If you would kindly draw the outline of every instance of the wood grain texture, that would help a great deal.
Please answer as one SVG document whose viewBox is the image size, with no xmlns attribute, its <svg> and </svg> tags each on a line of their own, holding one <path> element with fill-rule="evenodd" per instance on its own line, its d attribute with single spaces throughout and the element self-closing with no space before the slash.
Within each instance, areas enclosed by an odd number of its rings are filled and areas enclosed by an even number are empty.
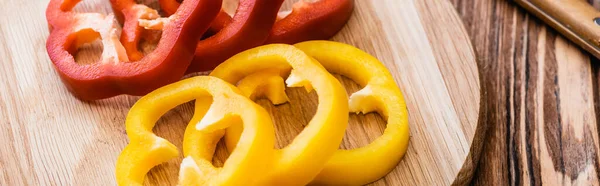
<svg viewBox="0 0 600 186">
<path fill-rule="evenodd" d="M 513 2 L 505 0 L 489 1 L 453 0 L 471 36 L 476 49 L 482 78 L 482 108 L 480 122 L 489 123 L 488 134 L 477 170 L 472 185 L 599 185 L 599 150 L 598 131 L 600 95 L 599 88 L 599 61 L 565 39 L 538 19 L 528 14 Z M 593 4 L 598 5 L 600 1 L 595 0 Z"/>
<path fill-rule="evenodd" d="M 348 24 L 333 40 L 352 44 L 377 57 L 389 68 L 404 94 L 409 111 L 411 141 L 406 155 L 394 171 L 372 185 L 443 185 L 467 183 L 475 169 L 487 125 L 478 121 L 480 100 L 479 77 L 473 49 L 466 31 L 451 4 L 444 0 L 437 1 L 403 0 L 359 0 L 353 16 Z M 0 185 L 115 185 L 114 164 L 119 153 L 128 142 L 124 125 L 125 116 L 138 97 L 124 96 L 88 103 L 79 101 L 72 97 L 61 83 L 46 54 L 45 41 L 48 34 L 44 13 L 48 0 L 33 1 L 5 0 L 0 2 L 0 77 L 3 81 L 0 88 L 0 117 L 5 118 L 0 125 L 0 141 L 6 142 L 0 145 Z M 316 94 L 293 88 L 286 90 L 291 99 L 291 103 L 275 107 L 266 100 L 257 101 L 273 116 L 277 135 L 277 147 L 284 147 L 302 130 L 314 114 L 317 104 Z M 385 128 L 385 121 L 377 114 L 358 115 L 351 114 L 349 127 L 340 148 L 349 149 L 365 145 L 379 136 Z M 154 130 L 158 135 L 167 139 L 180 148 L 184 129 L 192 115 L 193 103 L 187 103 L 174 109 L 161 118 Z M 145 183 L 152 185 L 176 184 L 180 157 L 150 170 Z M 77 8 L 82 11 L 111 12 L 106 0 L 84 0 L 84 4 Z M 337 75 L 350 93 L 361 89 L 354 82 Z M 221 165 L 228 155 L 222 146 L 216 151 L 215 165 Z M 84 60 L 98 54 L 93 46 L 90 51 L 80 52 L 78 59 Z M 225 5 L 231 11 L 236 6 L 235 2 L 227 1 Z M 287 2 L 284 9 L 288 9 L 293 2 Z M 155 1 L 147 0 L 152 6 L 156 6 Z"/>
</svg>

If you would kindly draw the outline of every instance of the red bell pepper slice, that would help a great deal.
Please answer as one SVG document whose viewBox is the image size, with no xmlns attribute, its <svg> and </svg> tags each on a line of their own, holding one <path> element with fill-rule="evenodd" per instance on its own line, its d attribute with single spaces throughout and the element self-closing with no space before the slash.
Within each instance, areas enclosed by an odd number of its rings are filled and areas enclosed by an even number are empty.
<svg viewBox="0 0 600 186">
<path fill-rule="evenodd" d="M 225 11 L 221 10 L 218 15 L 212 23 L 210 28 L 209 30 L 212 34 L 216 33 L 222 29 L 232 21 L 232 18 Z M 161 8 L 165 14 L 169 16 L 175 13 L 177 9 L 180 5 L 181 3 L 176 0 L 159 0 L 159 3 Z"/>
<path fill-rule="evenodd" d="M 178 80 L 183 76 L 193 57 L 195 46 L 205 30 L 206 31 L 217 14 L 222 4 L 222 0 L 187 0 L 173 17 L 154 20 L 143 20 L 145 19 L 157 19 L 159 14 L 144 5 L 136 4 L 134 0 L 110 0 L 119 17 L 125 22 L 121 39 L 126 41 L 124 46 L 119 40 L 113 16 L 96 13 L 77 13 L 70 10 L 82 0 L 51 0 L 46 11 L 47 20 L 51 31 L 46 44 L 48 54 L 62 80 L 71 93 L 76 97 L 83 100 L 94 100 L 112 97 L 122 94 L 143 95 L 155 89 Z M 137 36 L 143 29 L 139 26 L 143 21 L 153 23 L 157 21 L 164 24 L 162 36 L 155 50 L 137 61 L 135 51 L 129 54 L 134 57 L 129 58 L 124 48 L 130 43 L 135 43 Z M 104 48 L 101 59 L 98 63 L 83 65 L 77 64 L 72 53 L 81 45 L 101 37 Z"/>
<path fill-rule="evenodd" d="M 270 4 L 270 7 L 261 7 L 266 11 L 261 14 L 253 13 L 255 9 L 245 7 L 258 0 L 241 0 L 233 22 L 229 16 L 222 10 L 217 19 L 211 24 L 211 31 L 217 32 L 222 28 L 226 28 L 229 24 L 234 23 L 227 30 L 223 31 L 226 34 L 218 34 L 208 40 L 199 42 L 196 52 L 196 56 L 187 73 L 211 70 L 225 60 L 235 54 L 250 48 L 258 46 L 261 44 L 280 43 L 292 44 L 304 41 L 313 40 L 324 40 L 333 37 L 338 31 L 342 29 L 351 16 L 353 10 L 354 4 L 353 0 L 320 0 L 316 2 L 306 2 L 302 0 L 294 4 L 293 8 L 290 14 L 286 16 L 279 17 L 270 30 L 269 36 L 263 43 L 257 44 L 265 36 L 261 33 L 269 24 L 272 19 L 270 17 L 261 19 L 260 16 L 272 16 L 274 5 L 279 5 L 279 2 Z M 167 14 L 176 10 L 179 4 L 176 0 L 158 0 Z M 253 21 L 259 24 L 248 24 L 247 21 Z M 247 16 L 252 16 L 258 20 L 253 19 Z"/>
<path fill-rule="evenodd" d="M 333 37 L 336 33 L 342 29 L 349 19 L 352 14 L 354 5 L 354 0 L 321 0 L 314 2 L 308 2 L 301 0 L 293 5 L 293 8 L 290 14 L 282 18 L 276 22 L 266 42 L 267 44 L 276 43 L 294 44 L 299 42 L 311 40 L 324 40 Z"/>
<path fill-rule="evenodd" d="M 223 29 L 219 30 L 216 34 L 204 40 L 198 42 L 196 49 L 195 57 L 188 69 L 188 73 L 211 70 L 218 65 L 230 57 L 242 51 L 262 45 L 266 40 L 276 20 L 279 9 L 284 0 L 240 0 L 236 13 L 230 23 L 224 25 L 224 21 L 214 22 L 213 25 L 222 25 Z M 176 7 L 178 2 L 175 0 L 160 0 L 159 2 L 167 7 Z M 223 16 L 229 16 L 225 13 L 222 13 Z"/>
</svg>

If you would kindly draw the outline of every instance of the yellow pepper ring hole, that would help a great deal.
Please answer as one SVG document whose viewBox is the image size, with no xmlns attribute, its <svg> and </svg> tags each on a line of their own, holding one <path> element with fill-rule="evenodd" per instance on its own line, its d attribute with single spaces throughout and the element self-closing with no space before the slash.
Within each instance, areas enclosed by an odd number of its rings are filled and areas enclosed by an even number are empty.
<svg viewBox="0 0 600 186">
<path fill-rule="evenodd" d="M 305 87 L 308 91 L 315 90 L 319 98 L 316 113 L 307 126 L 292 142 L 282 149 L 274 149 L 275 153 L 271 165 L 271 172 L 264 176 L 264 180 L 258 185 L 305 185 L 314 179 L 337 150 L 341 142 L 347 126 L 348 116 L 348 98 L 343 87 L 337 79 L 326 71 L 318 62 L 300 50 L 290 45 L 280 44 L 271 44 L 251 49 L 232 57 L 217 67 L 210 75 L 221 78 L 230 83 L 235 84 L 247 81 L 254 82 L 258 80 L 267 84 L 274 84 L 277 90 L 285 91 L 282 76 L 289 75 L 285 82 L 288 87 Z M 227 128 L 227 132 L 235 135 L 225 135 L 228 149 L 237 149 L 239 132 L 246 131 L 245 127 L 237 125 Z M 288 101 L 284 93 L 271 96 L 274 103 Z M 280 77 L 263 80 L 253 74 L 267 73 Z M 260 84 L 246 84 L 250 87 L 260 87 Z M 253 93 L 243 92 L 251 97 Z M 229 138 L 236 135 L 235 140 Z"/>
<path fill-rule="evenodd" d="M 181 165 L 180 180 L 180 185 L 195 185 L 199 184 L 216 185 L 238 185 L 255 183 L 259 178 L 250 175 L 265 173 L 271 165 L 264 163 L 271 159 L 268 155 L 274 154 L 272 147 L 274 143 L 274 130 L 268 113 L 261 107 L 242 95 L 239 89 L 217 78 L 205 76 L 186 79 L 158 89 L 143 97 L 133 106 L 128 115 L 126 122 L 126 129 L 130 142 L 121 153 L 117 161 L 116 172 L 117 181 L 119 185 L 142 185 L 146 175 L 151 168 L 178 156 L 178 150 L 173 144 L 162 138 L 155 135 L 152 130 L 157 120 L 168 111 L 179 105 L 195 99 L 197 100 L 196 112 L 190 124 L 194 129 L 192 133 L 185 132 L 184 148 L 194 148 L 193 155 L 186 155 Z M 235 123 L 242 123 L 245 128 L 252 129 L 243 131 L 240 142 L 227 160 L 222 168 L 215 168 L 211 162 L 217 143 L 224 133 L 223 129 Z M 206 114 L 202 121 L 198 117 Z M 211 97 L 213 102 L 209 105 Z"/>
</svg>

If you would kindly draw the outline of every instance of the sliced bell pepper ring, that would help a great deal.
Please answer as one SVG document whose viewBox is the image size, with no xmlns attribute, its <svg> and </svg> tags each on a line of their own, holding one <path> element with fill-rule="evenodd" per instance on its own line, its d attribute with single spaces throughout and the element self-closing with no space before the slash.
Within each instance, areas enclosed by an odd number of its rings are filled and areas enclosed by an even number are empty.
<svg viewBox="0 0 600 186">
<path fill-rule="evenodd" d="M 221 10 L 215 19 L 212 23 L 210 29 L 209 27 L 209 32 L 216 33 L 222 29 L 231 22 L 232 18 L 225 11 Z M 182 4 L 176 0 L 159 0 L 159 3 L 161 8 L 166 15 L 169 16 L 173 14 L 177 11 L 177 8 Z"/>
<path fill-rule="evenodd" d="M 346 129 L 348 118 L 348 107 L 347 96 L 343 86 L 316 61 L 291 45 L 274 44 L 259 47 L 245 51 L 230 58 L 213 70 L 210 75 L 221 78 L 230 83 L 235 84 L 241 81 L 251 81 L 255 73 L 263 73 L 267 70 L 274 74 L 289 75 L 286 81 L 288 87 L 304 87 L 309 91 L 314 89 L 319 97 L 317 110 L 315 115 L 304 130 L 285 148 L 276 150 L 274 155 L 271 159 L 270 172 L 264 175 L 264 179 L 259 185 L 306 185 L 315 177 L 338 148 Z M 234 125 L 227 128 L 227 132 L 235 135 L 225 135 L 228 148 L 238 150 L 240 140 L 233 141 L 227 137 L 233 136 L 237 139 L 239 132 L 248 130 L 239 125 Z"/>
<path fill-rule="evenodd" d="M 84 100 L 93 100 L 111 97 L 122 94 L 143 95 L 155 89 L 178 80 L 182 77 L 192 58 L 196 42 L 208 27 L 220 8 L 222 0 L 187 0 L 176 14 L 168 18 L 158 18 L 158 14 L 148 7 L 134 3 L 134 0 L 111 0 L 113 7 L 125 22 L 121 39 L 127 42 L 125 46 L 119 42 L 117 30 L 112 14 L 107 16 L 97 13 L 77 13 L 70 10 L 81 0 L 51 0 L 47 9 L 46 14 L 51 30 L 47 43 L 48 54 L 56 69 L 68 89 L 78 98 Z M 138 25 L 144 23 L 152 27 L 159 23 L 164 23 L 162 37 L 154 51 L 137 61 L 136 49 L 131 53 L 126 53 L 126 48 L 136 41 L 136 35 L 140 30 Z M 83 65 L 77 64 L 72 54 L 80 45 L 98 38 L 102 40 L 104 50 L 98 63 Z"/>
<path fill-rule="evenodd" d="M 204 40 L 198 42 L 194 60 L 188 69 L 188 73 L 206 71 L 210 70 L 228 58 L 238 53 L 251 48 L 256 47 L 264 43 L 269 35 L 269 31 L 275 22 L 280 7 L 284 0 L 241 0 L 234 16 L 230 23 L 225 26 L 214 35 Z M 176 0 L 162 0 L 162 4 L 176 4 Z M 224 16 L 228 14 L 220 14 Z"/>
<path fill-rule="evenodd" d="M 304 41 L 329 39 L 342 29 L 351 16 L 354 6 L 353 0 L 319 0 L 315 2 L 309 2 L 301 0 L 293 5 L 292 11 L 288 12 L 281 12 L 274 26 L 266 43 L 281 43 L 292 44 Z M 230 22 L 221 20 L 229 20 L 224 17 L 228 14 L 220 14 L 218 20 L 220 21 L 215 21 L 211 27 L 216 29 L 223 27 Z M 159 0 L 162 2 L 176 2 L 176 0 Z"/>
<path fill-rule="evenodd" d="M 349 19 L 352 14 L 354 4 L 353 0 L 319 0 L 315 2 L 309 2 L 302 0 L 293 5 L 293 8 L 290 14 L 281 18 L 275 24 L 266 43 L 283 43 L 292 44 L 304 41 L 313 40 L 319 40 L 328 39 L 334 36 L 338 31 L 342 29 Z"/>
<path fill-rule="evenodd" d="M 251 48 L 256 47 L 264 43 L 268 36 L 270 30 L 275 22 L 277 15 L 279 9 L 284 0 L 241 0 L 239 4 L 236 12 L 231 22 L 220 31 L 213 36 L 199 42 L 197 46 L 195 56 L 187 72 L 197 72 L 211 70 L 230 57 L 238 53 Z"/>
<path fill-rule="evenodd" d="M 337 185 L 363 185 L 381 178 L 394 169 L 405 153 L 409 142 L 409 136 L 408 113 L 402 93 L 391 74 L 379 60 L 365 52 L 350 45 L 329 41 L 309 41 L 293 45 L 316 59 L 330 72 L 340 74 L 353 80 L 365 87 L 349 97 L 350 112 L 365 113 L 377 111 L 388 123 L 383 134 L 367 146 L 350 150 L 338 150 L 325 167 L 312 183 L 316 184 Z"/>
<path fill-rule="evenodd" d="M 256 100 L 264 97 L 268 98 L 274 105 L 278 105 L 283 104 L 289 101 L 289 99 L 285 93 L 285 84 L 283 79 L 278 71 L 274 70 L 266 70 L 254 73 L 248 76 L 243 79 L 238 83 L 238 87 L 242 92 L 246 96 L 252 100 Z M 268 91 L 272 89 L 277 89 L 277 91 Z"/>
<path fill-rule="evenodd" d="M 274 135 L 272 126 L 268 127 L 264 125 L 273 125 L 269 117 L 265 110 L 257 105 L 248 106 L 239 104 L 233 104 L 223 103 L 225 108 L 217 111 L 216 107 L 208 104 L 212 100 L 202 99 L 196 99 L 196 105 L 195 114 L 187 128 L 184 136 L 183 149 L 185 158 L 181 165 L 179 177 L 179 185 L 185 186 L 192 185 L 257 185 L 262 175 L 268 171 L 274 152 L 272 148 L 274 144 Z M 255 109 L 254 114 L 258 116 L 253 120 L 260 125 L 244 125 L 244 129 L 249 126 L 251 130 L 243 132 L 247 135 L 243 143 L 237 144 L 245 147 L 237 151 L 233 151 L 222 168 L 216 168 L 211 163 L 218 142 L 223 136 L 225 131 L 220 129 L 233 125 L 250 120 L 242 121 L 238 118 L 234 117 L 229 117 L 227 113 L 223 114 L 218 112 L 229 110 L 241 112 L 244 109 Z M 251 131 L 261 130 L 258 132 Z"/>
<path fill-rule="evenodd" d="M 398 163 L 406 151 L 409 139 L 409 130 L 407 109 L 401 92 L 390 73 L 382 63 L 372 56 L 352 46 L 340 43 L 328 41 L 310 41 L 293 45 L 317 60 L 330 72 L 337 73 L 352 79 L 365 88 L 351 95 L 349 100 L 350 112 L 367 113 L 376 111 L 388 121 L 387 127 L 383 135 L 367 146 L 350 150 L 338 150 L 315 179 L 310 183 L 317 185 L 363 185 L 377 180 L 389 173 Z M 278 74 L 268 73 L 262 73 L 241 81 L 238 86 L 246 96 L 253 95 L 250 99 L 262 96 L 281 102 L 281 96 L 268 96 L 285 94 L 284 90 L 275 86 L 256 86 L 270 82 L 265 80 L 273 79 Z M 226 136 L 227 144 L 233 144 L 238 141 L 239 131 L 232 132 L 228 131 Z"/>
<path fill-rule="evenodd" d="M 311 40 L 328 39 L 334 36 L 338 31 L 342 29 L 352 14 L 354 6 L 353 0 L 321 0 L 314 2 L 308 2 L 301 0 L 293 5 L 292 11 L 287 15 L 278 17 L 264 43 L 282 43 L 291 44 Z M 233 37 L 233 35 L 216 37 L 210 42 L 206 42 L 205 46 L 198 46 L 195 59 L 187 73 L 210 70 L 230 56 L 243 50 L 258 46 L 255 42 L 246 41 L 249 38 L 253 38 L 257 42 L 262 39 L 261 33 L 265 27 L 258 27 L 261 29 L 254 29 L 254 36 L 242 36 L 242 34 L 238 34 L 237 40 L 231 39 L 230 47 L 217 47 L 215 41 L 225 41 L 225 38 Z M 238 22 L 234 24 L 242 24 L 249 14 L 242 14 L 247 12 L 239 12 L 240 8 L 246 3 L 254 0 L 241 0 L 236 16 L 232 21 L 230 16 L 222 11 L 211 26 L 211 30 L 215 32 L 219 31 L 219 28 L 226 28 L 231 22 Z M 161 4 L 165 7 L 165 12 L 173 12 L 179 3 L 175 0 L 159 0 Z M 225 31 L 229 33 L 241 33 L 241 31 L 236 32 L 230 31 Z M 273 15 L 270 10 L 267 15 Z M 216 54 L 213 50 L 219 50 Z M 270 16 L 269 19 L 262 19 L 271 21 Z M 267 26 L 266 24 L 258 24 L 260 25 Z M 239 26 L 229 26 L 232 27 L 241 27 Z"/>
<path fill-rule="evenodd" d="M 116 174 L 118 185 L 142 185 L 146 174 L 155 166 L 178 156 L 178 150 L 173 144 L 153 133 L 152 129 L 159 118 L 168 111 L 180 104 L 197 99 L 196 114 L 190 122 L 192 134 L 186 131 L 186 138 L 191 139 L 184 142 L 184 149 L 194 149 L 193 154 L 186 153 L 186 158 L 182 161 L 180 175 L 181 185 L 236 185 L 253 184 L 260 176 L 254 176 L 265 172 L 269 169 L 270 156 L 274 155 L 274 130 L 268 113 L 261 107 L 242 95 L 238 89 L 222 80 L 214 77 L 202 76 L 183 80 L 156 90 L 143 97 L 131 108 L 126 121 L 126 129 L 130 142 L 121 153 L 116 163 Z M 215 168 L 211 162 L 217 143 L 224 133 L 223 127 L 241 122 L 246 130 L 242 134 L 241 141 L 222 168 Z M 208 114 L 201 120 L 204 114 Z"/>
</svg>

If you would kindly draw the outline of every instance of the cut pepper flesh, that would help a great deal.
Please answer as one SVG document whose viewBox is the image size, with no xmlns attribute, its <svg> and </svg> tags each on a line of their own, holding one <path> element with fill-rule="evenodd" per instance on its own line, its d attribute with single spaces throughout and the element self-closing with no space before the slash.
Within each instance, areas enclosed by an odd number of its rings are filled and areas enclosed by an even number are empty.
<svg viewBox="0 0 600 186">
<path fill-rule="evenodd" d="M 349 150 L 338 150 L 325 167 L 312 183 L 316 184 L 339 185 L 363 185 L 374 181 L 384 176 L 395 168 L 407 150 L 409 139 L 408 113 L 402 92 L 396 84 L 392 75 L 382 63 L 374 57 L 365 52 L 350 45 L 328 41 L 310 41 L 293 45 L 317 60 L 329 71 L 351 78 L 365 88 L 351 95 L 349 102 L 350 112 L 365 113 L 376 111 L 387 121 L 387 126 L 383 134 L 367 146 Z"/>
<path fill-rule="evenodd" d="M 293 45 L 320 62 L 329 72 L 339 74 L 352 79 L 364 87 L 350 96 L 349 103 L 350 112 L 365 113 L 376 111 L 388 121 L 387 127 L 383 134 L 369 145 L 351 150 L 338 150 L 315 179 L 310 183 L 318 185 L 363 185 L 381 178 L 391 171 L 398 163 L 406 151 L 409 139 L 408 115 L 403 96 L 390 73 L 382 63 L 372 56 L 352 46 L 340 43 L 328 41 L 310 41 Z M 280 95 L 286 93 L 275 86 L 254 86 L 265 82 L 266 79 L 273 78 L 274 74 L 262 73 L 261 78 L 248 78 L 240 82 L 238 87 L 242 88 L 246 95 L 253 91 L 261 94 L 250 98 L 263 96 L 271 99 L 276 97 L 265 95 Z M 232 133 L 228 132 L 226 138 L 228 143 L 235 144 L 239 131 Z"/>
<path fill-rule="evenodd" d="M 79 13 L 71 11 L 81 0 L 51 0 L 46 11 L 46 15 L 51 32 L 46 43 L 47 52 L 57 71 L 67 88 L 78 98 L 84 100 L 95 100 L 111 97 L 122 94 L 143 95 L 155 89 L 178 80 L 183 76 L 193 56 L 196 42 L 208 27 L 212 19 L 216 16 L 221 5 L 221 0 L 187 0 L 182 6 L 187 7 L 181 9 L 174 15 L 170 17 L 168 22 L 163 25 L 162 37 L 154 51 L 142 57 L 137 48 L 140 33 L 143 28 L 138 25 L 140 19 L 146 19 L 153 20 L 158 18 L 158 14 L 153 10 L 143 5 L 136 4 L 134 0 L 111 0 L 116 17 L 125 22 L 119 43 L 117 28 L 113 20 L 113 15 L 106 16 L 98 13 Z M 93 41 L 99 37 L 102 41 L 104 49 L 99 63 L 84 65 L 77 64 L 73 55 L 80 45 Z"/>
<path fill-rule="evenodd" d="M 267 43 L 283 43 L 292 44 L 304 41 L 328 39 L 334 36 L 337 32 L 341 30 L 350 18 L 352 14 L 354 6 L 354 0 L 319 0 L 315 2 L 309 2 L 301 0 L 294 4 L 292 10 L 289 14 L 280 17 L 273 27 L 266 42 Z"/>
<path fill-rule="evenodd" d="M 215 33 L 219 31 L 229 24 L 232 20 L 231 16 L 226 13 L 225 11 L 221 10 L 217 16 L 213 21 L 209 30 L 211 32 Z M 176 0 L 158 0 L 159 3 L 161 8 L 165 14 L 169 16 L 175 13 L 180 5 L 182 4 Z"/>
<path fill-rule="evenodd" d="M 347 125 L 348 115 L 348 109 L 347 96 L 341 84 L 316 61 L 291 45 L 276 44 L 263 46 L 248 50 L 232 57 L 217 67 L 210 75 L 226 80 L 230 83 L 234 84 L 245 78 L 253 78 L 254 73 L 269 71 L 274 74 L 289 75 L 286 81 L 288 87 L 310 87 L 306 90 L 315 90 L 320 98 L 316 113 L 307 126 L 289 145 L 282 149 L 274 150 L 274 154 L 271 158 L 270 170 L 267 174 L 260 176 L 263 178 L 258 185 L 304 185 L 309 183 L 320 171 L 336 150 L 341 142 Z M 240 132 L 248 130 L 239 125 L 234 125 L 226 129 L 228 133 L 234 133 L 237 139 Z M 229 149 L 238 149 L 239 141 L 226 140 Z M 226 139 L 232 135 L 225 135 Z"/>
<path fill-rule="evenodd" d="M 275 70 L 265 70 L 250 75 L 246 77 L 239 82 L 238 87 L 243 93 L 244 95 L 248 97 L 252 100 L 256 100 L 260 98 L 268 98 L 274 105 L 278 105 L 283 104 L 289 101 L 289 99 L 285 93 L 285 84 L 283 79 L 280 73 Z M 276 89 L 278 91 L 269 91 L 272 89 Z"/>
<path fill-rule="evenodd" d="M 205 76 L 201 76 L 183 80 L 156 90 L 140 99 L 131 109 L 126 120 L 126 129 L 130 142 L 122 152 L 117 161 L 116 170 L 117 181 L 119 185 L 142 185 L 145 176 L 151 168 L 178 156 L 178 150 L 173 144 L 162 138 L 155 135 L 152 130 L 157 120 L 164 114 L 176 106 L 195 99 L 197 99 L 196 112 L 190 123 L 191 129 L 186 131 L 184 145 L 184 149 L 188 149 L 184 154 L 185 158 L 181 165 L 180 178 L 180 185 L 232 185 L 253 184 L 260 178 L 252 175 L 266 173 L 269 167 L 268 163 L 274 152 L 272 148 L 274 144 L 274 130 L 268 113 L 262 108 L 241 94 L 237 88 L 217 78 Z M 244 130 L 238 148 L 232 153 L 223 167 L 219 168 L 214 167 L 211 162 L 217 143 L 224 133 L 223 129 L 235 123 L 240 125 L 249 130 Z M 193 148 L 192 153 L 188 150 Z"/>
<path fill-rule="evenodd" d="M 304 41 L 328 39 L 334 36 L 337 32 L 341 30 L 350 18 L 353 12 L 354 4 L 354 0 L 318 0 L 313 2 L 309 2 L 304 0 L 301 0 L 294 4 L 291 11 L 284 11 L 279 13 L 277 21 L 271 30 L 266 43 L 281 43 L 292 44 Z M 224 28 L 231 18 L 225 13 L 219 15 L 211 28 Z M 176 2 L 176 0 L 159 0 L 162 2 Z"/>
<path fill-rule="evenodd" d="M 222 11 L 213 23 L 210 30 L 218 34 L 206 41 L 199 42 L 195 59 L 187 73 L 210 70 L 229 57 L 246 49 L 252 48 L 264 43 L 279 43 L 292 44 L 304 41 L 313 40 L 328 39 L 332 37 L 343 28 L 352 15 L 354 4 L 354 0 L 320 0 L 313 2 L 309 2 L 302 0 L 294 4 L 292 10 L 288 12 L 277 12 L 282 2 L 277 0 L 275 2 L 263 0 L 241 0 L 237 12 L 233 19 L 226 13 Z M 176 0 L 159 0 L 166 13 L 174 12 L 177 8 L 179 4 Z M 249 6 L 253 4 L 263 4 L 262 11 Z M 245 30 L 246 27 L 254 29 L 251 31 Z M 277 22 L 272 22 L 277 15 Z M 256 10 L 263 13 L 252 13 Z M 243 25 L 254 25 L 252 26 L 241 26 Z"/>
<path fill-rule="evenodd" d="M 217 27 L 223 27 L 216 34 L 199 42 L 196 48 L 195 57 L 188 69 L 188 73 L 206 71 L 211 70 L 231 56 L 248 49 L 259 46 L 265 42 L 276 20 L 279 9 L 284 0 L 241 0 L 234 16 L 230 22 L 222 21 L 226 19 L 217 17 L 217 21 L 228 24 Z M 162 4 L 176 4 L 176 0 L 162 0 Z M 220 16 L 228 16 L 227 14 L 221 13 Z M 213 25 L 218 23 L 213 21 Z"/>
</svg>

